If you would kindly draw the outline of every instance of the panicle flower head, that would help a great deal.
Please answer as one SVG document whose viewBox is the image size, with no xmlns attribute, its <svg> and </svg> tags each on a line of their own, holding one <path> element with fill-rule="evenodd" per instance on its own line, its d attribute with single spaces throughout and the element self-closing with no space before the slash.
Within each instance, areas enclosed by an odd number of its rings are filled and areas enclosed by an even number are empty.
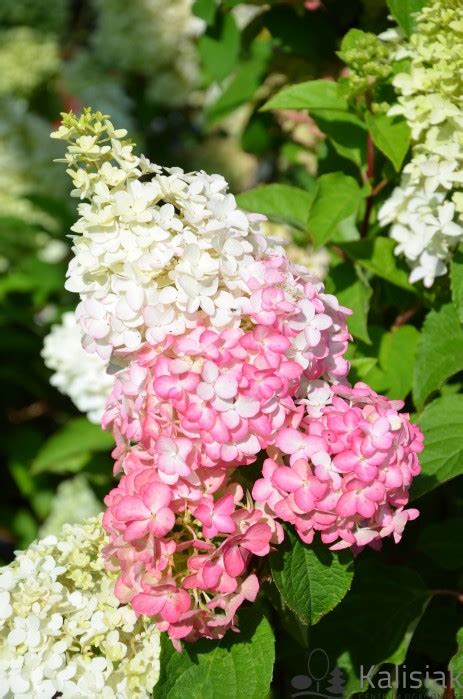
<svg viewBox="0 0 463 699">
<path fill-rule="evenodd" d="M 409 71 L 397 73 L 393 81 L 399 101 L 389 109 L 389 114 L 403 116 L 410 126 L 412 139 L 412 159 L 403 170 L 401 182 L 379 212 L 379 220 L 382 226 L 391 224 L 390 235 L 398 244 L 394 252 L 405 256 L 412 269 L 410 282 L 422 280 L 425 286 L 431 287 L 436 277 L 446 274 L 451 256 L 463 239 L 463 207 L 461 162 L 463 158 L 461 131 L 463 124 L 463 86 L 462 82 L 463 60 L 460 49 L 463 36 L 460 0 L 435 0 L 420 11 L 416 19 L 416 30 L 409 39 L 400 41 L 396 48 L 396 59 L 409 58 Z"/>
<path fill-rule="evenodd" d="M 421 450 L 421 434 L 398 409 L 402 404 L 382 398 L 361 383 L 350 389 L 347 381 L 348 311 L 304 267 L 290 263 L 283 249 L 259 233 L 258 218 L 240 211 L 222 176 L 160 168 L 133 154 L 133 145 L 104 116 L 87 110 L 79 119 L 68 114 L 56 135 L 70 142 L 66 159 L 76 188 L 74 194 L 90 201 L 81 205 L 67 285 L 82 297 L 77 312 L 87 351 L 96 351 L 118 369 L 102 421 L 115 435 L 115 472 L 123 474 L 119 483 L 107 496 L 103 525 L 110 538 L 104 552 L 109 569 L 118 575 L 114 594 L 138 613 L 151 616 L 158 630 L 167 632 L 178 648 L 181 639 L 220 638 L 229 629 L 236 629 L 236 613 L 243 602 L 254 600 L 259 591 L 258 561 L 283 539 L 282 520 L 293 524 L 303 540 L 310 543 L 316 531 L 335 548 L 373 544 L 392 532 L 398 541 L 407 520 L 417 516 L 416 510 L 403 510 L 412 478 L 419 470 L 416 454 Z M 246 491 L 247 469 L 263 452 L 263 477 Z"/>
<path fill-rule="evenodd" d="M 148 620 L 138 617 L 131 608 L 118 602 L 113 592 L 115 576 L 105 570 L 102 550 L 106 540 L 100 518 L 93 518 L 80 525 L 65 525 L 58 537 L 50 536 L 30 546 L 27 551 L 19 553 L 13 563 L 0 569 L 0 696 L 42 698 L 81 696 L 91 699 L 97 696 L 116 699 L 148 698 L 159 676 L 160 641 L 158 632 Z"/>
</svg>

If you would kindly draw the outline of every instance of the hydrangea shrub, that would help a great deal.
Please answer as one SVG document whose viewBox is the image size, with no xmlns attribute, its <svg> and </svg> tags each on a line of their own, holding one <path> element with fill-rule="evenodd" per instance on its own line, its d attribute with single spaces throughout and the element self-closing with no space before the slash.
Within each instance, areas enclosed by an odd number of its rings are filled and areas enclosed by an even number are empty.
<svg viewBox="0 0 463 699">
<path fill-rule="evenodd" d="M 8 254 L 18 246 L 11 278 L 0 290 L 16 310 L 5 315 L 4 345 L 17 344 L 20 361 L 25 299 L 31 297 L 36 358 L 44 335 L 43 357 L 53 387 L 40 398 L 35 372 L 46 378 L 42 363 L 30 363 L 30 405 L 6 410 L 10 433 L 5 441 L 10 476 L 27 507 L 14 514 L 12 529 L 26 547 L 39 524 L 42 537 L 1 572 L 0 684 L 5 696 L 236 697 L 290 696 L 314 692 L 341 697 L 390 692 L 399 697 L 458 697 L 461 656 L 461 525 L 463 317 L 459 133 L 460 0 L 282 2 L 276 3 L 172 2 L 167 10 L 152 0 L 125 4 L 95 0 L 70 10 L 79 34 L 63 26 L 44 37 L 24 2 L 18 34 L 39 55 L 32 71 L 21 73 L 12 42 L 0 51 L 17 69 L 5 92 L 12 95 L 8 129 L 0 132 L 5 161 L 0 217 Z M 66 184 L 62 165 L 42 169 L 26 162 L 34 124 L 43 128 L 45 96 L 54 95 L 47 114 L 63 104 L 63 121 L 55 125 L 48 160 L 59 151 L 72 184 L 71 204 L 58 205 Z M 16 239 L 17 218 L 24 218 L 36 259 L 32 266 Z M 5 34 L 16 34 L 14 13 L 8 9 Z M 57 47 L 52 64 L 39 47 Z M 103 510 L 102 518 L 81 521 Z"/>
</svg>

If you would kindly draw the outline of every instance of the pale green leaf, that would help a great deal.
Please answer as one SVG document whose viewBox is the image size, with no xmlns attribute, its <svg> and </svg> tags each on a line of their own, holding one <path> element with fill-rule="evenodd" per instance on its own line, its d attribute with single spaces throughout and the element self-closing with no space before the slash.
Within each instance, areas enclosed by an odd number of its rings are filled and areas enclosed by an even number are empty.
<svg viewBox="0 0 463 699">
<path fill-rule="evenodd" d="M 348 111 L 348 104 L 347 100 L 338 94 L 337 84 L 333 81 L 325 80 L 314 80 L 289 86 L 284 88 L 270 99 L 262 108 L 263 110 L 278 109 L 298 109 Z"/>
<path fill-rule="evenodd" d="M 240 207 L 250 212 L 255 212 L 263 214 L 271 220 L 287 223 L 303 230 L 307 230 L 308 217 L 313 198 L 312 194 L 305 190 L 283 184 L 268 184 L 242 193 L 237 196 L 237 201 Z"/>
</svg>

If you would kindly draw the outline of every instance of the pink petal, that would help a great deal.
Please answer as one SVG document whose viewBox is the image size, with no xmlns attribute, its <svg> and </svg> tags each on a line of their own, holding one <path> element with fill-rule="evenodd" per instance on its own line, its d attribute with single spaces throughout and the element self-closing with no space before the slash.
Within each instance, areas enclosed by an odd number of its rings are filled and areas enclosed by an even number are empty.
<svg viewBox="0 0 463 699">
<path fill-rule="evenodd" d="M 214 385 L 215 392 L 220 398 L 225 399 L 230 399 L 236 396 L 238 389 L 238 385 L 236 380 L 233 376 L 227 375 L 223 375 L 218 378 Z"/>
<path fill-rule="evenodd" d="M 149 507 L 151 512 L 156 512 L 160 509 L 169 505 L 171 501 L 171 490 L 167 485 L 160 483 L 153 483 L 146 488 L 143 494 L 143 501 L 147 507 Z"/>
<path fill-rule="evenodd" d="M 144 520 L 150 516 L 150 512 L 139 498 L 128 495 L 126 495 L 116 507 L 115 514 L 117 519 L 123 521 L 140 520 Z"/>
<path fill-rule="evenodd" d="M 301 487 L 301 479 L 299 475 L 289 467 L 283 466 L 283 467 L 276 468 L 271 477 L 272 483 L 282 490 L 289 492 L 293 492 Z"/>
<path fill-rule="evenodd" d="M 157 595 L 156 596 L 143 593 L 138 593 L 132 600 L 131 604 L 135 612 L 149 616 L 154 616 L 158 614 L 163 607 L 165 602 L 164 597 Z"/>
</svg>

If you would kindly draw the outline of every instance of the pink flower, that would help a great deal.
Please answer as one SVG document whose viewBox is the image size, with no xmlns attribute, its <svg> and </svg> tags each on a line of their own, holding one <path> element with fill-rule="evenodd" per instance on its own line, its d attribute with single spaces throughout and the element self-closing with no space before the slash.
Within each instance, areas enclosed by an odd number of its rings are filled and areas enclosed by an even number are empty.
<svg viewBox="0 0 463 699">
<path fill-rule="evenodd" d="M 249 559 L 251 554 L 260 556 L 264 556 L 268 554 L 270 550 L 270 541 L 272 537 L 272 533 L 268 524 L 262 523 L 258 523 L 253 525 L 243 534 L 234 537 L 230 537 L 223 546 L 224 563 L 225 569 L 230 576 L 235 577 L 243 572 Z"/>
<path fill-rule="evenodd" d="M 236 529 L 236 525 L 230 516 L 233 512 L 235 508 L 235 503 L 232 495 L 227 495 L 217 500 L 215 503 L 211 497 L 208 499 L 204 498 L 202 503 L 194 509 L 194 515 L 203 525 L 203 531 L 208 538 L 212 538 L 219 533 L 234 533 Z"/>
<path fill-rule="evenodd" d="M 149 588 L 149 593 L 138 593 L 132 600 L 132 606 L 137 613 L 149 616 L 155 616 L 159 615 L 161 619 L 170 623 L 175 623 L 179 621 L 184 613 L 190 609 L 191 603 L 190 595 L 184 589 L 179 589 L 173 584 L 164 584 Z"/>
<path fill-rule="evenodd" d="M 129 541 L 141 538 L 150 532 L 160 538 L 172 529 L 175 523 L 175 516 L 172 510 L 168 507 L 171 501 L 171 491 L 166 485 L 159 483 L 153 483 L 144 488 L 140 497 L 127 495 L 120 500 L 115 509 L 115 516 L 121 522 L 125 523 L 124 540 Z"/>
</svg>

